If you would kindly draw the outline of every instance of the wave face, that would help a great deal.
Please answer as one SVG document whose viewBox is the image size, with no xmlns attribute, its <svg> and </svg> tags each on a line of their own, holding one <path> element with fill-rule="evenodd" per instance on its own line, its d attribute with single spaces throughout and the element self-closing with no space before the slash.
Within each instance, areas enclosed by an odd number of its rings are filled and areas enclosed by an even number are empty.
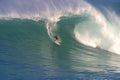
<svg viewBox="0 0 120 80">
<path fill-rule="evenodd" d="M 119 25 L 120 27 L 119 18 L 119 1 L 108 0 L 108 2 L 100 0 L 95 1 L 81 0 L 28 0 L 11 0 L 10 2 L 6 0 L 1 0 L 0 3 L 0 72 L 2 76 L 0 78 L 4 80 L 9 79 L 15 80 L 18 79 L 32 79 L 36 80 L 49 78 L 52 79 L 87 79 L 92 79 L 90 80 L 97 79 L 99 80 L 104 79 L 117 79 L 119 76 L 120 67 L 119 63 L 120 45 L 120 36 Z M 61 46 L 54 44 L 53 37 L 57 35 L 61 42 Z"/>
<path fill-rule="evenodd" d="M 93 47 L 99 47 L 106 50 L 119 54 L 120 52 L 118 49 L 120 47 L 119 32 L 119 16 L 112 10 L 106 7 L 106 6 L 102 8 L 104 12 L 101 12 L 101 7 L 99 10 L 100 3 L 98 7 L 98 8 L 93 6 L 87 2 L 83 0 L 70 0 L 72 1 L 66 0 L 67 1 L 61 0 L 60 1 L 54 0 L 55 1 L 49 0 L 30 0 L 30 2 L 29 2 L 26 0 L 22 1 L 16 0 L 10 0 L 12 1 L 8 3 L 8 1 L 4 0 L 4 1 L 2 0 L 0 3 L 0 18 L 5 18 L 9 19 L 10 18 L 15 18 L 28 19 L 37 20 L 46 19 L 48 23 L 47 26 L 49 36 L 51 37 L 50 34 L 53 36 L 52 32 L 49 29 L 53 28 L 60 19 L 62 17 L 66 16 L 70 17 L 75 16 L 86 16 L 88 17 L 88 21 L 87 19 L 84 21 L 76 23 L 74 27 L 74 32 L 73 34 L 77 37 L 75 37 L 79 42 L 84 44 L 85 45 Z M 94 0 L 93 2 L 96 4 Z M 50 24 L 50 28 L 49 26 Z M 89 25 L 86 25 L 87 24 Z"/>
</svg>

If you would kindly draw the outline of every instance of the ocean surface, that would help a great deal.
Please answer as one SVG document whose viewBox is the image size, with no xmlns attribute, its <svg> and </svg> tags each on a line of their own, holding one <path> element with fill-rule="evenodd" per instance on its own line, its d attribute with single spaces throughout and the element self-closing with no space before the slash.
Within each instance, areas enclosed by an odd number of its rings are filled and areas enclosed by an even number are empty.
<svg viewBox="0 0 120 80">
<path fill-rule="evenodd" d="M 0 0 L 0 80 L 120 80 L 120 0 Z M 60 45 L 55 44 L 53 40 L 53 36 L 58 36 L 59 40 L 61 41 Z"/>
</svg>

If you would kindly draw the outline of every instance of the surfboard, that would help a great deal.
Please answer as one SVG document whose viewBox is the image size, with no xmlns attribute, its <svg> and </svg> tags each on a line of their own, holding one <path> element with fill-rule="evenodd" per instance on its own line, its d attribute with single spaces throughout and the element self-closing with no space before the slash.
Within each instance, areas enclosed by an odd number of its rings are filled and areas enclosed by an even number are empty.
<svg viewBox="0 0 120 80">
<path fill-rule="evenodd" d="M 60 41 L 54 41 L 54 43 L 60 46 L 60 44 L 61 46 Z"/>
</svg>

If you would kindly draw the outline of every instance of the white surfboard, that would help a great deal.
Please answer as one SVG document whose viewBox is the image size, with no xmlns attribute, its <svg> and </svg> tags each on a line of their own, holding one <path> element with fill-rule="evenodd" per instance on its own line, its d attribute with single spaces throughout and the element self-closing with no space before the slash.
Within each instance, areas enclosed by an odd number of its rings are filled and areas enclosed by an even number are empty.
<svg viewBox="0 0 120 80">
<path fill-rule="evenodd" d="M 61 46 L 60 41 L 54 41 L 54 43 L 60 46 L 60 44 Z"/>
</svg>

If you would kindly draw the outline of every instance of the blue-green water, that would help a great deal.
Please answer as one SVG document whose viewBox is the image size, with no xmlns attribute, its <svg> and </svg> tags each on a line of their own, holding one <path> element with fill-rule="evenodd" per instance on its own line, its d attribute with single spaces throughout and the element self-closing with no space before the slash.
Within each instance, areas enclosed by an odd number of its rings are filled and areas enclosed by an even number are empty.
<svg viewBox="0 0 120 80">
<path fill-rule="evenodd" d="M 103 2 L 99 0 L 99 6 L 96 0 L 90 1 L 85 1 L 79 0 L 73 1 L 74 0 L 69 1 L 67 0 L 64 2 L 63 0 L 59 1 L 55 0 L 56 1 L 45 0 L 47 1 L 41 0 L 30 0 L 29 5 L 26 0 L 22 2 L 16 0 L 12 0 L 9 4 L 7 0 L 5 1 L 0 1 L 1 6 L 0 15 L 0 80 L 58 80 L 114 80 L 120 80 L 120 60 L 119 49 L 120 45 L 119 32 L 119 9 L 116 9 L 119 4 L 119 1 L 113 1 L 113 2 L 109 0 L 110 5 L 103 1 Z M 61 41 L 61 45 L 59 46 L 54 43 L 52 39 L 56 34 Z M 3 4 L 8 4 L 5 9 Z M 33 2 L 32 9 L 31 6 L 31 2 Z M 39 3 L 42 5 L 35 6 Z M 40 14 L 37 17 L 36 14 L 38 13 Z M 70 5 L 65 5 L 66 2 Z M 48 4 L 47 6 L 46 8 L 46 4 Z M 29 14 L 27 13 L 32 12 Z M 41 13 L 46 12 L 43 14 Z"/>
</svg>

